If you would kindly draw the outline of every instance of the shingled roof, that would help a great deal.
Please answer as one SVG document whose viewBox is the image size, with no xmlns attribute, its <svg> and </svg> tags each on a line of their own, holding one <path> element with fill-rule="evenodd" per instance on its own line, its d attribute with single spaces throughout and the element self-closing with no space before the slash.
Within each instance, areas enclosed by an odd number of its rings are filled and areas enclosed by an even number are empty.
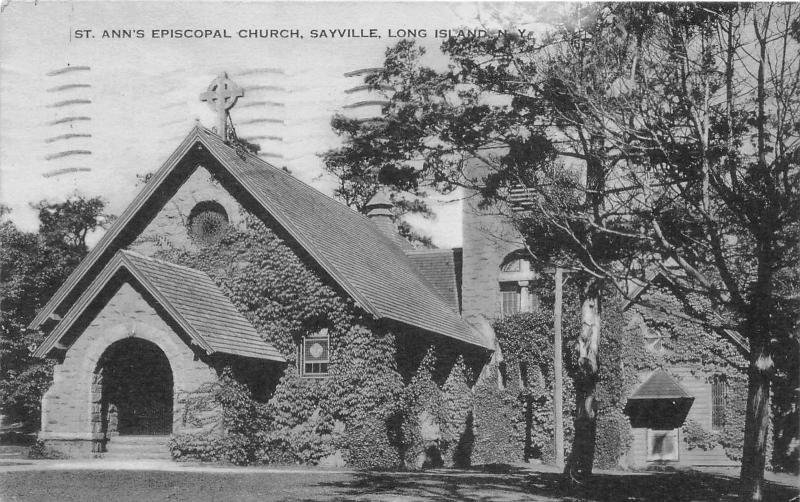
<svg viewBox="0 0 800 502">
<path fill-rule="evenodd" d="M 628 399 L 677 399 L 692 398 L 676 380 L 662 369 L 658 369 L 643 383 L 639 387 Z"/>
<path fill-rule="evenodd" d="M 127 270 L 136 282 L 143 287 L 190 337 L 194 343 L 210 354 L 216 352 L 282 362 L 286 361 L 273 346 L 263 340 L 249 321 L 243 317 L 207 274 L 197 270 L 147 257 L 129 251 L 119 251 L 72 306 L 64 318 L 37 350 L 36 355 L 40 357 L 46 354 L 69 330 L 98 296 L 104 291 L 113 277 L 122 270 Z"/>
<path fill-rule="evenodd" d="M 458 280 L 459 263 L 458 249 L 419 249 L 417 250 L 405 250 L 405 253 L 420 273 L 448 303 L 454 311 L 460 311 L 459 291 Z"/>
<path fill-rule="evenodd" d="M 32 322 L 32 327 L 38 327 L 58 310 L 63 311 L 74 296 L 73 290 L 87 272 L 108 256 L 115 246 L 125 246 L 126 228 L 189 152 L 199 147 L 209 153 L 222 169 L 226 170 L 285 231 L 365 310 L 378 319 L 389 319 L 476 346 L 490 348 L 487 341 L 470 327 L 421 275 L 403 251 L 364 216 L 350 209 L 252 154 L 240 151 L 228 145 L 218 136 L 198 125 L 187 137 L 81 264 Z"/>
<path fill-rule="evenodd" d="M 634 428 L 673 429 L 683 425 L 694 400 L 675 379 L 662 369 L 658 369 L 629 397 L 625 405 L 624 412 L 629 417 L 631 424 Z"/>
</svg>

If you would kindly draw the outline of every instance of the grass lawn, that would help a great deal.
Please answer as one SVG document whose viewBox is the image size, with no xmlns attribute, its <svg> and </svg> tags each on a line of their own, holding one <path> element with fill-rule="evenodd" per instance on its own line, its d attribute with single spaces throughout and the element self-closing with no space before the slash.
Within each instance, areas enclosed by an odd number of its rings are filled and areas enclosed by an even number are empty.
<svg viewBox="0 0 800 502">
<path fill-rule="evenodd" d="M 47 500 L 70 501 L 269 501 L 278 500 L 301 501 L 309 500 L 332 501 L 356 500 L 371 501 L 400 501 L 423 500 L 454 501 L 718 501 L 736 500 L 736 480 L 723 476 L 693 472 L 646 474 L 597 474 L 591 485 L 578 494 L 562 488 L 559 474 L 511 468 L 497 473 L 470 471 L 448 471 L 417 473 L 366 473 L 344 474 L 319 470 L 276 472 L 255 472 L 251 470 L 239 472 L 200 472 L 101 470 L 25 470 L 0 473 L 0 499 L 4 501 L 28 501 Z M 767 500 L 788 501 L 798 493 L 796 488 L 769 483 Z"/>
</svg>

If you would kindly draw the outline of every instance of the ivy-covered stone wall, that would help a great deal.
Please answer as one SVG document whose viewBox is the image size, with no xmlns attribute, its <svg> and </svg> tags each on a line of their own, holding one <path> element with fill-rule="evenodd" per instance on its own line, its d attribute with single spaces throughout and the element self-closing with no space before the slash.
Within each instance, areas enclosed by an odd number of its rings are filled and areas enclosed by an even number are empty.
<svg viewBox="0 0 800 502">
<path fill-rule="evenodd" d="M 552 402 L 554 375 L 552 293 L 541 291 L 542 306 L 538 312 L 518 314 L 501 319 L 494 324 L 503 359 L 496 369 L 497 378 L 488 378 L 476 390 L 476 433 L 482 446 L 481 457 L 493 461 L 508 457 L 520 461 L 533 459 L 551 463 L 554 459 L 553 441 L 554 431 L 553 406 Z M 623 329 L 624 318 L 620 303 L 610 299 L 604 307 L 601 341 L 599 381 L 597 386 L 598 412 L 595 465 L 601 468 L 618 468 L 632 441 L 628 419 L 622 412 L 627 396 L 635 383 L 635 373 L 623 360 L 630 333 Z M 580 314 L 577 296 L 572 290 L 565 293 L 562 324 L 563 352 L 563 421 L 566 456 L 572 439 L 575 402 L 572 377 L 578 365 L 571 347 L 579 333 Z M 491 415 L 505 416 L 504 424 L 492 425 Z"/>
<path fill-rule="evenodd" d="M 210 275 L 241 312 L 252 322 L 264 339 L 277 348 L 288 361 L 270 392 L 254 392 L 252 382 L 238 376 L 234 368 L 228 368 L 213 390 L 203 395 L 224 408 L 226 437 L 176 435 L 171 442 L 173 457 L 228 461 L 239 464 L 268 463 L 292 463 L 338 465 L 384 469 L 470 464 L 472 447 L 470 423 L 473 398 L 471 389 L 480 359 L 467 349 L 395 323 L 377 322 L 360 309 L 309 260 L 304 259 L 301 251 L 254 217 L 245 217 L 245 228 L 230 227 L 214 246 L 199 246 L 195 249 L 165 249 L 157 257 L 204 271 Z M 303 336 L 325 329 L 329 335 L 331 359 L 328 378 L 302 378 L 296 369 L 297 347 Z"/>
<path fill-rule="evenodd" d="M 681 305 L 666 291 L 653 286 L 642 300 L 657 308 L 634 306 L 624 310 L 624 303 L 609 294 L 604 302 L 597 391 L 598 414 L 595 466 L 601 468 L 631 467 L 643 464 L 646 445 L 635 443 L 636 435 L 623 411 L 628 397 L 647 375 L 659 367 L 667 370 L 678 380 L 691 378 L 705 383 L 709 396 L 697 394 L 697 408 L 710 409 L 710 383 L 715 375 L 724 375 L 728 385 L 724 427 L 717 431 L 710 431 L 710 415 L 701 422 L 689 418 L 681 431 L 682 449 L 710 450 L 716 447 L 730 460 L 738 461 L 741 457 L 746 389 L 745 361 L 730 342 L 696 324 L 669 314 L 681 311 Z M 502 362 L 489 370 L 490 375 L 475 388 L 475 458 L 482 462 L 517 461 L 537 459 L 547 462 L 553 459 L 552 371 L 553 343 L 552 294 L 541 291 L 542 307 L 539 312 L 514 315 L 497 321 L 494 325 L 502 355 Z M 580 315 L 577 295 L 567 287 L 563 306 L 564 376 L 564 425 L 567 450 L 571 441 L 574 400 L 571 376 L 576 367 L 571 347 L 578 335 Z M 647 440 L 643 435 L 637 441 Z"/>
</svg>

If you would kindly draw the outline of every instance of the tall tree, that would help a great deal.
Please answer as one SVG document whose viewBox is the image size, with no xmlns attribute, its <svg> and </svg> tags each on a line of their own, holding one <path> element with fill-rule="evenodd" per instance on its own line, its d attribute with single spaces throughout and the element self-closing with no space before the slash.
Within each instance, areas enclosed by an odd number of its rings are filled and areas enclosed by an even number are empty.
<svg viewBox="0 0 800 502">
<path fill-rule="evenodd" d="M 346 143 L 339 148 L 328 151 L 323 155 L 324 169 L 338 181 L 333 195 L 358 212 L 365 212 L 367 204 L 380 190 L 387 190 L 394 204 L 393 218 L 401 235 L 412 243 L 433 248 L 432 239 L 422 234 L 405 220 L 404 216 L 412 214 L 428 219 L 436 218 L 427 201 L 428 194 L 419 182 L 417 168 L 407 165 L 402 165 L 393 161 L 394 156 L 387 151 L 380 155 L 363 156 L 362 151 L 370 148 L 373 143 L 391 134 L 387 128 L 387 123 L 381 116 L 368 119 L 355 118 L 337 113 L 330 124 L 337 135 L 347 137 Z M 393 93 L 390 86 L 379 86 L 373 90 L 387 100 Z M 387 143 L 384 148 L 389 149 L 394 147 Z"/>
<path fill-rule="evenodd" d="M 800 169 L 798 165 L 800 85 L 799 7 L 790 4 L 718 5 L 650 5 L 638 8 L 623 4 L 600 11 L 594 23 L 598 27 L 594 43 L 619 56 L 617 79 L 609 80 L 609 101 L 586 99 L 581 112 L 591 116 L 602 115 L 606 139 L 620 151 L 627 164 L 622 181 L 635 195 L 635 203 L 629 205 L 641 226 L 638 241 L 648 249 L 654 265 L 668 261 L 676 265 L 671 272 L 688 314 L 721 330 L 736 331 L 746 338 L 749 346 L 749 388 L 741 477 L 741 497 L 745 500 L 761 500 L 769 422 L 770 385 L 775 376 L 775 351 L 778 346 L 791 346 L 792 329 L 785 313 L 799 305 L 782 285 L 783 279 L 798 264 L 797 245 L 800 234 Z"/>
<path fill-rule="evenodd" d="M 576 8 L 573 17 L 542 41 L 505 35 L 480 39 L 450 39 L 442 47 L 453 63 L 449 72 L 436 72 L 420 65 L 421 49 L 406 41 L 388 50 L 384 70 L 367 81 L 372 86 L 390 85 L 397 91 L 384 109 L 384 130 L 350 145 L 373 166 L 390 163 L 419 180 L 444 190 L 460 184 L 479 190 L 487 200 L 503 206 L 522 191 L 525 211 L 508 213 L 526 238 L 534 257 L 579 271 L 583 281 L 584 330 L 577 348 L 586 375 L 577 382 L 580 398 L 572 456 L 567 471 L 579 479 L 590 473 L 593 442 L 593 390 L 596 377 L 601 284 L 614 284 L 624 295 L 626 281 L 659 269 L 670 277 L 688 318 L 736 338 L 736 331 L 749 343 L 750 383 L 742 476 L 742 498 L 757 500 L 761 497 L 774 347 L 796 330 L 796 299 L 778 284 L 797 260 L 798 224 L 798 90 L 800 86 L 797 7 L 790 5 L 597 4 Z"/>
<path fill-rule="evenodd" d="M 51 363 L 30 357 L 31 352 L 41 341 L 41 334 L 27 330 L 27 325 L 44 303 L 55 291 L 87 253 L 85 238 L 89 232 L 106 226 L 113 218 L 103 213 L 104 205 L 102 199 L 76 195 L 63 202 L 41 202 L 35 206 L 39 210 L 40 228 L 38 233 L 20 231 L 8 218 L 10 210 L 0 206 L 0 409 L 10 420 L 23 423 L 28 428 L 34 428 L 38 425 L 41 395 L 51 383 Z"/>
<path fill-rule="evenodd" d="M 520 64 L 530 65 L 506 56 L 505 51 L 534 53 L 539 50 L 532 38 L 502 38 L 494 39 L 458 39 L 445 43 L 444 50 L 455 60 L 457 71 L 439 74 L 419 64 L 424 51 L 410 42 L 402 42 L 387 52 L 384 71 L 367 79 L 369 86 L 395 88 L 378 131 L 372 125 L 351 131 L 345 150 L 362 165 L 388 166 L 405 184 L 424 184 L 442 192 L 461 185 L 480 192 L 487 203 L 498 201 L 526 238 L 529 250 L 536 259 L 575 270 L 574 279 L 581 284 L 583 321 L 581 335 L 575 348 L 579 369 L 575 381 L 577 405 L 575 439 L 566 470 L 579 482 L 592 472 L 596 419 L 595 387 L 597 379 L 602 291 L 612 263 L 633 263 L 633 249 L 617 244 L 628 223 L 615 214 L 619 210 L 609 203 L 606 181 L 618 161 L 611 154 L 597 121 L 579 120 L 572 105 L 561 99 L 555 77 L 548 77 L 549 102 L 530 98 L 529 83 L 511 76 Z M 520 187 L 525 191 L 521 202 L 527 211 L 517 212 L 510 207 L 513 197 L 508 188 Z M 599 68 L 585 71 L 586 86 L 599 85 L 605 78 Z M 575 161 L 570 166 L 557 161 L 559 154 Z M 558 130 L 560 145 L 550 139 L 551 129 Z"/>
</svg>

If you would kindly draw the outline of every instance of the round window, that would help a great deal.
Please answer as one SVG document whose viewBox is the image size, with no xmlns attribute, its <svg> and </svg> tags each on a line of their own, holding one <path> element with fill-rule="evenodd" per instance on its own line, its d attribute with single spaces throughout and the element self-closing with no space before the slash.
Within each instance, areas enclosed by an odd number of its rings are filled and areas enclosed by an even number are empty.
<svg viewBox="0 0 800 502">
<path fill-rule="evenodd" d="M 203 245 L 216 243 L 221 238 L 228 226 L 228 217 L 226 211 L 219 203 L 212 201 L 205 201 L 197 204 L 192 210 L 189 217 L 188 224 L 189 233 L 192 239 L 197 243 Z"/>
</svg>

